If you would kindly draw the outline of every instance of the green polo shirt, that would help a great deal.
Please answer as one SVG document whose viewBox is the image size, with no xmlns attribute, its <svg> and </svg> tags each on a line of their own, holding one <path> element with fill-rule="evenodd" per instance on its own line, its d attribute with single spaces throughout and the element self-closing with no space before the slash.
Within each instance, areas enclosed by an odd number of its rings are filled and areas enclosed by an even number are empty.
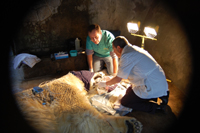
<svg viewBox="0 0 200 133">
<path fill-rule="evenodd" d="M 101 30 L 102 32 L 102 37 L 100 42 L 98 43 L 100 44 L 96 44 L 92 42 L 89 36 L 87 36 L 86 43 L 86 49 L 91 50 L 95 51 L 94 52 L 94 56 L 95 55 L 99 57 L 108 57 L 110 56 L 110 52 L 113 51 L 112 44 L 112 43 L 115 38 L 113 34 L 106 30 Z"/>
</svg>

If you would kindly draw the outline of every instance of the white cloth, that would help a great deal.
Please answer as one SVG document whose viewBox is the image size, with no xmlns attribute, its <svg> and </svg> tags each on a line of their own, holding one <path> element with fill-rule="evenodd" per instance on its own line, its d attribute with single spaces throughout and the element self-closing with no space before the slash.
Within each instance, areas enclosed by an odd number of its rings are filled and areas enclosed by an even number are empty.
<svg viewBox="0 0 200 133">
<path fill-rule="evenodd" d="M 132 109 L 124 106 L 122 105 L 121 104 L 121 99 L 125 94 L 127 89 L 119 83 L 118 82 L 116 88 L 112 91 L 111 92 L 98 95 L 93 96 L 90 100 L 92 105 L 103 113 L 102 109 L 103 110 L 107 112 L 108 112 L 113 115 L 118 116 L 118 115 L 123 116 L 132 111 Z M 118 98 L 114 103 L 114 107 L 113 109 L 113 105 L 110 99 L 114 98 L 112 97 L 118 97 Z"/>
<path fill-rule="evenodd" d="M 25 53 L 21 53 L 23 54 L 18 54 L 14 59 L 13 61 L 14 65 L 14 69 L 16 69 L 21 63 L 22 62 L 26 64 L 27 65 L 32 68 L 35 64 L 41 61 L 41 59 L 34 55 L 29 54 Z"/>
<path fill-rule="evenodd" d="M 106 87 L 106 81 L 102 81 L 98 83 L 98 86 L 99 88 Z"/>
<path fill-rule="evenodd" d="M 127 80 L 127 77 L 132 84 L 133 88 L 132 88 L 136 95 L 143 99 L 156 98 L 162 96 L 167 95 L 168 85 L 166 79 L 165 74 L 162 68 L 148 52 L 140 47 L 129 44 L 130 45 L 125 46 L 122 52 L 122 54 L 119 63 L 119 70 L 117 76 Z"/>
</svg>

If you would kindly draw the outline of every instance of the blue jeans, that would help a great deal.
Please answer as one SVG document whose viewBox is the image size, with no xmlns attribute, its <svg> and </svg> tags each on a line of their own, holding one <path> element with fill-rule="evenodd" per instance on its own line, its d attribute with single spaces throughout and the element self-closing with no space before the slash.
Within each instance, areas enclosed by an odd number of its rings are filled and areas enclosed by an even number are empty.
<svg viewBox="0 0 200 133">
<path fill-rule="evenodd" d="M 113 73 L 113 61 L 112 57 L 108 56 L 110 57 L 100 57 L 93 55 L 93 68 L 94 72 L 97 72 L 102 70 L 104 66 L 105 63 L 106 65 L 108 74 L 112 75 Z"/>
</svg>

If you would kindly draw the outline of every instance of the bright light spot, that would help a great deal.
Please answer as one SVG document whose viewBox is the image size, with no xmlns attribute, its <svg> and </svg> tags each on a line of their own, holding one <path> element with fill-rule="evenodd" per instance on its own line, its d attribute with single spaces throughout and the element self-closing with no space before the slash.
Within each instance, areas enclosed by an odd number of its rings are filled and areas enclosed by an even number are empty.
<svg viewBox="0 0 200 133">
<path fill-rule="evenodd" d="M 155 29 L 149 27 L 145 27 L 144 30 L 144 32 L 148 38 L 149 37 L 154 38 L 156 35 L 157 37 L 157 34 L 155 30 Z"/>
<path fill-rule="evenodd" d="M 138 25 L 137 23 L 127 23 L 127 27 L 129 32 L 134 34 L 135 33 L 139 30 Z"/>
</svg>

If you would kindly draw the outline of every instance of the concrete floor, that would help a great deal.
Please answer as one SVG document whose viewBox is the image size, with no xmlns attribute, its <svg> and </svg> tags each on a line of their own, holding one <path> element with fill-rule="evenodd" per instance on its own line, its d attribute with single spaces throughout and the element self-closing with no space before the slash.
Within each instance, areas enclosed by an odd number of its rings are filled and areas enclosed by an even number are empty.
<svg viewBox="0 0 200 133">
<path fill-rule="evenodd" d="M 143 125 L 143 133 L 151 132 L 155 133 L 156 132 L 163 132 L 167 129 L 177 121 L 180 114 L 184 106 L 184 104 L 186 97 L 180 90 L 173 85 L 173 81 L 172 83 L 168 83 L 170 92 L 169 101 L 167 108 L 167 113 L 165 114 L 162 113 L 150 114 L 144 112 L 134 111 L 128 114 L 127 116 L 132 116 L 139 120 Z M 13 93 L 19 92 L 36 86 L 45 81 L 51 80 L 57 78 L 58 78 L 63 75 L 52 75 L 41 77 L 36 78 L 27 80 L 23 80 L 17 70 L 14 70 L 12 65 L 10 65 L 11 77 L 13 84 L 12 83 Z"/>
</svg>

